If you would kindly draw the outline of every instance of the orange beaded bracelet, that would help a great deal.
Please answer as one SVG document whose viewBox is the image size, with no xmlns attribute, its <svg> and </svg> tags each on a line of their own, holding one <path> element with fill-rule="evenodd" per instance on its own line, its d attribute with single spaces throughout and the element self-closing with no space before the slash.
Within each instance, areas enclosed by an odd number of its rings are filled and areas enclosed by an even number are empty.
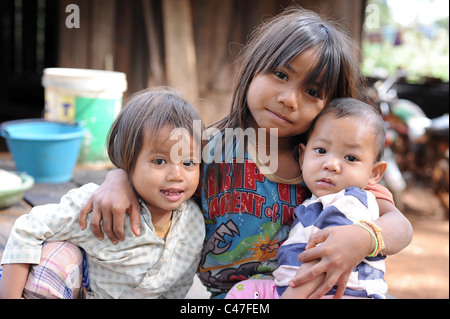
<svg viewBox="0 0 450 319">
<path fill-rule="evenodd" d="M 374 223 L 375 222 L 369 221 L 361 220 L 360 223 L 364 223 L 370 226 L 372 229 L 376 237 L 377 242 L 377 246 L 372 254 L 367 257 L 372 257 L 378 255 L 385 247 L 384 241 L 382 235 L 381 236 L 381 231 L 382 231 L 380 227 Z"/>
</svg>

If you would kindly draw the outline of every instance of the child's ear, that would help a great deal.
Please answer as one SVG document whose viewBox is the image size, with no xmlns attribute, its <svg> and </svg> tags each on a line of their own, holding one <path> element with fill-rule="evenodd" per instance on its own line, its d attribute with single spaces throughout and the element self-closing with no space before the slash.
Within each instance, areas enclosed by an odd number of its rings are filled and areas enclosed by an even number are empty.
<svg viewBox="0 0 450 319">
<path fill-rule="evenodd" d="M 387 167 L 387 163 L 384 161 L 379 161 L 375 163 L 373 168 L 372 170 L 372 174 L 369 180 L 369 185 L 373 185 L 378 183 L 381 179 L 383 176 L 385 172 Z"/>
<path fill-rule="evenodd" d="M 302 142 L 301 144 L 299 144 L 299 163 L 301 170 L 303 165 L 303 160 L 306 147 Z"/>
</svg>

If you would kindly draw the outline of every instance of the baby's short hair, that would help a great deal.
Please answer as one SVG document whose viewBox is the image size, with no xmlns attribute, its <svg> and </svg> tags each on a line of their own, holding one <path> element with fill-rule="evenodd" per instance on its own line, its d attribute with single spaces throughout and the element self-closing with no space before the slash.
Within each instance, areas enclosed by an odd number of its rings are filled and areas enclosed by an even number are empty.
<svg viewBox="0 0 450 319">
<path fill-rule="evenodd" d="M 380 161 L 384 155 L 385 135 L 386 137 L 384 121 L 378 109 L 368 104 L 356 99 L 350 98 L 336 98 L 329 103 L 318 115 L 313 122 L 307 134 L 310 135 L 314 128 L 316 123 L 321 116 L 328 115 L 336 116 L 334 118 L 353 117 L 359 118 L 355 125 L 368 125 L 372 127 L 376 136 L 376 140 L 378 151 L 378 156 L 376 157 L 376 161 Z"/>
</svg>

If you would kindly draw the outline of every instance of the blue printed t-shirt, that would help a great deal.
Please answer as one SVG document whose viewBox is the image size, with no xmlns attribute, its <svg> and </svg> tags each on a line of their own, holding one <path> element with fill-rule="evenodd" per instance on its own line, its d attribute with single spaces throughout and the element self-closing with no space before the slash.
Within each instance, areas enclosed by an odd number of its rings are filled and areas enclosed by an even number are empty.
<svg viewBox="0 0 450 319">
<path fill-rule="evenodd" d="M 293 220 L 293 210 L 311 195 L 300 177 L 290 180 L 284 180 L 272 174 L 262 174 L 260 169 L 262 164 L 258 161 L 254 147 L 250 144 L 243 154 L 244 159 L 238 166 L 236 153 L 237 145 L 233 150 L 232 160 L 224 161 L 225 155 L 223 155 L 220 170 L 225 185 L 218 188 L 214 186 L 214 176 L 212 171 L 208 173 L 208 159 L 204 160 L 203 188 L 201 196 L 201 206 L 206 222 L 206 237 L 202 253 L 198 274 L 200 279 L 209 289 L 213 293 L 227 292 L 237 282 L 259 274 L 270 276 L 277 266 L 277 255 L 278 247 L 287 239 L 290 226 Z M 235 179 L 234 190 L 230 190 L 231 181 Z M 240 168 L 236 177 L 235 167 Z M 219 138 L 215 143 L 222 143 Z"/>
</svg>

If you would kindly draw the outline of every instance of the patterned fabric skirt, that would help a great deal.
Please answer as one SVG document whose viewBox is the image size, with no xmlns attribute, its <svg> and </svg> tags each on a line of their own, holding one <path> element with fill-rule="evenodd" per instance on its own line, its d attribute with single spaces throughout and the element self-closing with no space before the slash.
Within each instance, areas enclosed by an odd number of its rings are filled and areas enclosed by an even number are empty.
<svg viewBox="0 0 450 319">
<path fill-rule="evenodd" d="M 85 298 L 85 287 L 89 290 L 89 282 L 88 278 L 86 257 L 84 251 L 80 248 L 68 242 L 47 242 L 43 244 L 40 264 L 36 265 L 32 265 L 23 292 L 23 298 L 28 299 L 76 299 Z"/>
</svg>

